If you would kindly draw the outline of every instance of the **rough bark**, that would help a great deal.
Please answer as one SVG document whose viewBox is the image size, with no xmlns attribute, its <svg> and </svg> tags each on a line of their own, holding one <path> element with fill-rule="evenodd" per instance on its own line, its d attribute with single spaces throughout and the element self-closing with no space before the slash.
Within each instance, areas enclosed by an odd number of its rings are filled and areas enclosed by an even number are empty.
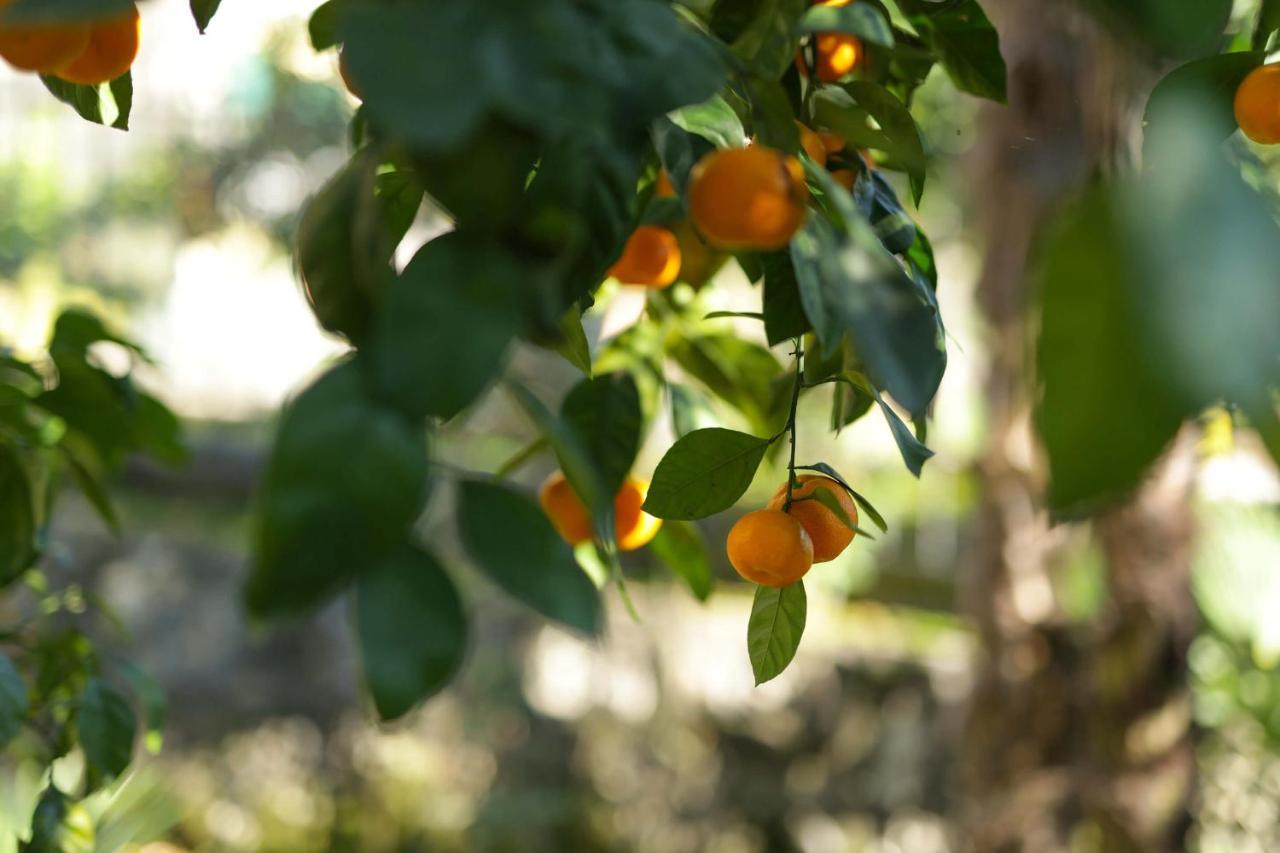
<svg viewBox="0 0 1280 853">
<path fill-rule="evenodd" d="M 1113 37 L 1066 0 L 1002 0 L 990 3 L 1009 68 L 1009 106 L 987 111 L 973 197 L 982 210 L 987 246 L 978 298 L 990 326 L 992 347 L 986 387 L 990 416 L 989 442 L 978 469 L 984 492 L 982 550 L 962 592 L 962 605 L 979 630 L 981 657 L 965 741 L 963 767 L 965 847 L 975 851 L 1180 850 L 1194 776 L 1185 659 L 1195 620 L 1190 594 L 1190 454 L 1176 447 L 1132 500 L 1096 521 L 1092 532 L 1107 565 L 1108 602 L 1092 626 L 1070 626 L 1055 602 L 1053 576 L 1065 547 L 1089 533 L 1074 526 L 1051 526 L 1039 500 L 1044 490 L 1029 417 L 1033 391 L 1029 264 L 1038 235 L 1065 199 L 1092 177 L 1131 168 L 1140 108 L 1152 78 Z"/>
</svg>

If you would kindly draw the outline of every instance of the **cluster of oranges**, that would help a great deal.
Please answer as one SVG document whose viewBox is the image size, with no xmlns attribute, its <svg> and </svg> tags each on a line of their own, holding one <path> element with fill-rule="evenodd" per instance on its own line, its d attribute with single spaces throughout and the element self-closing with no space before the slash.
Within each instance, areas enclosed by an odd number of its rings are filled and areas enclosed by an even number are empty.
<svg viewBox="0 0 1280 853">
<path fill-rule="evenodd" d="M 731 530 L 727 542 L 728 557 L 735 569 L 743 578 L 764 586 L 783 587 L 799 581 L 815 563 L 828 562 L 839 556 L 853 540 L 856 532 L 829 507 L 816 498 L 818 490 L 825 491 L 836 501 L 852 524 L 857 525 L 858 515 L 855 503 L 842 485 L 833 479 L 818 475 L 798 476 L 788 505 L 788 482 L 782 483 L 764 509 L 754 511 L 742 517 Z"/>
<path fill-rule="evenodd" d="M 1280 62 L 1261 66 L 1253 70 L 1238 87 L 1234 99 L 1234 112 L 1238 125 L 1246 136 L 1255 142 L 1268 145 L 1280 143 Z"/>
<path fill-rule="evenodd" d="M 140 42 L 140 19 L 135 5 L 125 13 L 111 18 L 52 24 L 0 24 L 0 57 L 17 70 L 53 75 L 71 83 L 94 85 L 111 81 L 127 72 L 132 66 L 137 56 Z M 0 0 L 0 10 L 12 1 Z"/>
</svg>

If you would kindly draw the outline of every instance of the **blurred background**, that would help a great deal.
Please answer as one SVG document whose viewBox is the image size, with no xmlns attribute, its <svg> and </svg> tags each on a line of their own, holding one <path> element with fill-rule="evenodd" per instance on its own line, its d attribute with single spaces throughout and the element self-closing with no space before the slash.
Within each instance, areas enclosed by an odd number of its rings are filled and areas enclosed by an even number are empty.
<svg viewBox="0 0 1280 853">
<path fill-rule="evenodd" d="M 918 481 L 906 474 L 885 424 L 870 418 L 832 437 L 820 391 L 806 404 L 800 444 L 836 467 L 887 516 L 891 531 L 811 573 L 809 626 L 794 665 L 775 681 L 755 689 L 744 641 L 751 598 L 717 547 L 738 514 L 765 502 L 782 469 L 764 473 L 738 509 L 704 523 L 718 582 L 705 605 L 642 554 L 628 564 L 640 622 L 632 621 L 610 593 L 610 630 L 594 643 L 548 626 L 465 574 L 478 622 L 467 668 L 452 688 L 396 727 L 376 728 L 357 688 L 346 603 L 278 629 L 247 624 L 240 605 L 252 498 L 279 405 L 343 347 L 316 328 L 293 275 L 289 246 L 299 204 L 342 164 L 353 103 L 338 81 L 333 55 L 316 56 L 305 39 L 309 0 L 227 3 L 206 36 L 196 34 L 184 2 L 146 3 L 131 133 L 86 124 L 31 79 L 0 68 L 0 338 L 37 351 L 60 307 L 82 303 L 102 312 L 143 344 L 157 361 L 145 381 L 186 420 L 192 459 L 178 471 L 133 463 L 116 485 L 125 534 L 114 538 L 72 494 L 61 505 L 48 574 L 76 581 L 108 606 L 98 637 L 157 677 L 169 697 L 162 744 L 100 809 L 97 849 L 276 851 L 868 851 L 928 853 L 965 849 L 966 789 L 992 775 L 974 766 L 972 710 L 988 700 L 990 625 L 980 604 L 991 545 L 993 436 L 1004 464 L 1030 471 L 1037 465 L 1026 416 L 989 404 L 1007 350 L 991 300 L 992 230 L 1019 230 L 1004 207 L 1011 195 L 1043 192 L 1046 152 L 1009 164 L 1010 112 L 981 110 L 934 71 L 913 110 L 927 134 L 932 186 L 919 215 L 937 247 L 951 359 L 928 440 L 937 453 Z M 1280 850 L 1280 481 L 1264 454 L 1219 411 L 1181 442 L 1193 513 L 1191 690 L 1147 722 L 1190 738 L 1198 782 L 1189 798 L 1195 850 Z M 1007 583 L 1011 608 L 1044 628 L 1030 644 L 1033 693 L 1048 697 L 1079 674 L 1053 669 L 1062 649 L 1087 650 L 1115 611 L 1104 530 L 1049 525 L 1032 504 L 1018 505 L 999 547 L 1045 555 L 1052 567 Z M 515 408 L 495 396 L 447 428 L 437 455 L 467 468 L 494 471 L 534 435 Z M 576 376 L 558 357 L 527 347 L 509 369 L 546 401 L 557 401 Z M 615 289 L 586 317 L 593 345 L 624 332 L 643 308 L 643 296 Z M 0 781 L 0 828 L 28 817 L 40 783 L 33 768 L 14 767 Z M 731 265 L 701 296 L 709 310 L 756 310 L 751 284 Z M 436 519 L 450 512 L 447 486 L 423 523 L 443 554 L 459 554 Z M 655 425 L 639 467 L 647 474 L 673 439 L 669 424 Z M 410 251 L 444 226 L 427 211 L 409 235 Z M 717 319 L 707 330 L 762 338 L 757 325 Z M 531 490 L 551 468 L 548 458 L 520 474 Z M 1054 727 L 1032 705 L 1017 725 Z M 737 427 L 734 413 L 709 408 L 702 417 Z M 1016 16 L 999 14 L 993 3 L 998 25 L 1017 34 Z M 1022 744 L 1021 731 L 986 736 Z M 1004 48 L 1016 68 L 1017 35 Z M 1078 850 L 1093 850 L 1086 823 Z M 1033 798 L 1009 808 L 1038 810 Z"/>
</svg>

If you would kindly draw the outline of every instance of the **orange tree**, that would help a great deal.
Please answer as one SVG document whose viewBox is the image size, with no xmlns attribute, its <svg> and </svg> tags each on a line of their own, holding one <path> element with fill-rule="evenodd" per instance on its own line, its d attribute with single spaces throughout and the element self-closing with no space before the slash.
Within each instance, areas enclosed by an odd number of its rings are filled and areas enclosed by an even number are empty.
<svg viewBox="0 0 1280 853">
<path fill-rule="evenodd" d="M 796 447 L 796 411 L 810 388 L 834 385 L 833 431 L 874 411 L 884 418 L 912 474 L 927 462 L 926 421 L 947 360 L 932 248 L 895 189 L 918 203 L 925 189 L 926 151 L 911 111 L 914 92 L 937 65 L 962 92 L 1002 101 L 1006 74 L 995 31 L 974 0 L 860 0 L 809 5 L 803 0 L 491 0 L 329 0 L 310 19 L 315 49 L 340 49 L 344 80 L 363 101 L 351 124 L 352 157 L 301 213 L 296 256 L 306 296 L 321 326 L 349 342 L 351 351 L 285 408 L 260 496 L 246 605 L 260 619 L 300 614 L 351 591 L 364 676 L 379 716 L 394 719 L 445 685 L 463 663 L 469 615 L 449 568 L 414 528 L 443 478 L 457 481 L 456 531 L 470 562 L 509 594 L 548 618 L 588 634 L 601 630 L 600 590 L 579 567 L 569 542 L 584 542 L 625 600 L 619 547 L 648 547 L 703 597 L 711 586 L 704 546 L 691 521 L 727 510 L 744 494 L 768 452 L 786 454 L 788 475 L 769 506 L 747 516 L 726 544 L 736 569 L 760 585 L 748 623 L 748 651 L 758 682 L 774 677 L 792 660 L 805 624 L 804 573 L 885 519 L 810 447 Z M 1280 4 L 1267 0 L 1243 43 L 1223 38 L 1230 5 L 1214 1 L 1192 16 L 1099 4 L 1120 25 L 1197 58 L 1164 79 L 1148 106 L 1148 170 L 1101 186 L 1081 200 L 1047 242 L 1042 267 L 1038 421 L 1050 464 L 1049 504 L 1061 515 L 1087 513 L 1133 487 L 1185 417 L 1223 400 L 1251 419 L 1277 452 L 1276 251 L 1273 207 L 1240 177 L 1261 172 L 1249 149 L 1220 141 L 1236 128 L 1235 94 L 1280 26 Z M 109 742 L 117 772 L 133 738 L 132 712 L 119 696 L 104 703 L 92 665 L 47 676 L 25 647 L 4 681 L 3 732 L 53 713 L 58 750 L 78 739 L 88 754 Z M 491 392 L 511 396 L 542 436 L 497 473 L 463 473 L 431 455 L 434 432 Z M 7 578 L 31 577 L 42 521 L 26 459 L 72 451 L 38 430 L 30 435 L 4 421 L 5 525 L 22 547 L 4 553 Z M 697 306 L 669 277 L 700 287 L 730 254 L 759 288 L 759 309 L 739 315 L 761 323 L 768 347 L 698 325 Z M 7 367 L 6 386 L 28 384 L 13 410 L 93 435 L 99 397 L 46 405 L 68 377 L 95 367 L 80 353 L 66 374 L 56 333 L 49 370 Z M 556 407 L 503 378 L 508 354 L 519 339 L 560 352 L 584 377 Z M 129 72 L 101 84 L 64 78 L 61 56 L 39 72 L 51 92 L 91 120 L 127 126 L 132 94 Z M 592 354 L 581 321 L 608 274 L 649 288 L 644 318 Z M 130 15 L 129 0 L 11 0 L 0 13 L 0 27 L 72 26 Z M 105 462 L 130 449 L 173 450 L 171 423 L 134 393 L 119 428 L 93 448 Z M 630 473 L 644 432 L 667 409 L 678 435 L 647 485 Z M 427 198 L 454 224 L 399 269 L 392 259 Z M 546 450 L 561 468 L 539 501 L 507 481 L 517 466 Z M 699 427 L 692 413 L 709 394 L 738 412 L 751 431 Z M 1239 106 L 1240 121 L 1266 120 L 1270 85 Z M 192 0 L 202 29 L 219 3 Z M 59 697 L 28 696 L 32 684 L 55 686 Z M 96 478 L 82 483 L 106 507 Z M 672 361 L 690 380 L 670 379 Z"/>
</svg>

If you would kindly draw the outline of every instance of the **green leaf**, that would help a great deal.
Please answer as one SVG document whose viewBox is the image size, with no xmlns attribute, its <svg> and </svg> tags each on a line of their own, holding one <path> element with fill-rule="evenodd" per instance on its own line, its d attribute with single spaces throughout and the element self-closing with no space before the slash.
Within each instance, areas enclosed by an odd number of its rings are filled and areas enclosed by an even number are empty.
<svg viewBox="0 0 1280 853">
<path fill-rule="evenodd" d="M 568 394 L 562 406 L 561 418 L 577 433 L 579 442 L 592 459 L 601 487 L 606 494 L 615 494 L 621 487 L 631 470 L 639 450 L 643 423 L 639 391 L 630 373 L 616 372 L 581 381 Z"/>
<path fill-rule="evenodd" d="M 247 590 L 248 607 L 254 615 L 269 616 L 303 612 L 324 602 L 360 573 L 377 564 L 402 543 L 424 504 L 428 471 L 425 429 L 370 401 L 358 363 L 349 360 L 332 369 L 301 394 L 284 413 L 259 496 L 254 563 Z"/>
<path fill-rule="evenodd" d="M 1162 0 L 1127 0 L 1123 3 L 1112 0 L 1088 0 L 1084 5 L 1095 13 L 1104 21 L 1140 40 L 1163 55 L 1174 58 L 1193 58 L 1217 51 L 1224 30 L 1230 20 L 1233 6 L 1232 0 L 1199 0 L 1195 3 L 1172 5 Z"/>
<path fill-rule="evenodd" d="M 751 101 L 752 134 L 759 143 L 789 152 L 797 152 L 800 148 L 799 131 L 789 98 L 781 85 L 773 79 L 751 78 L 746 82 Z"/>
<path fill-rule="evenodd" d="M 898 0 L 898 5 L 914 28 L 939 55 L 941 63 L 958 89 L 977 96 L 1004 103 L 1006 99 L 1006 66 L 1000 52 L 998 34 L 976 0 L 955 0 L 941 4 L 930 0 Z"/>
<path fill-rule="evenodd" d="M 771 383 L 782 371 L 782 366 L 770 351 L 753 342 L 729 333 L 699 335 L 677 339 L 670 344 L 670 354 L 685 371 L 700 381 L 717 396 L 742 413 L 753 429 L 764 432 L 774 430 L 770 410 Z"/>
<path fill-rule="evenodd" d="M 94 678 L 89 680 L 79 699 L 76 716 L 77 735 L 89 767 L 103 781 L 109 781 L 123 774 L 132 760 L 137 725 L 133 712 L 125 698 L 118 692 L 98 679 Z"/>
<path fill-rule="evenodd" d="M 794 658 L 804 630 L 807 612 L 807 600 L 802 580 L 788 586 L 780 588 L 760 586 L 756 590 L 748 626 L 748 650 L 757 686 L 771 680 L 784 671 Z"/>
<path fill-rule="evenodd" d="M 697 527 L 693 523 L 667 520 L 649 545 L 653 553 L 678 577 L 687 585 L 691 593 L 700 601 L 706 601 L 711 594 L 713 583 L 710 561 L 703 538 Z"/>
<path fill-rule="evenodd" d="M 1141 309 L 1132 302 L 1128 283 L 1135 275 L 1129 248 L 1109 199 L 1097 191 L 1068 211 L 1044 250 L 1040 279 L 1041 330 L 1037 355 L 1037 370 L 1042 391 L 1035 418 L 1050 461 L 1049 507 L 1059 516 L 1080 514 L 1129 492 L 1175 434 L 1187 413 L 1166 391 L 1160 374 L 1169 367 L 1155 361 L 1134 330 L 1141 328 Z"/>
<path fill-rule="evenodd" d="M 678 127 L 689 133 L 696 135 L 708 141 L 718 149 L 742 147 L 746 140 L 746 132 L 738 115 L 721 95 L 716 95 L 704 102 L 685 107 L 670 114 L 669 118 Z"/>
<path fill-rule="evenodd" d="M 143 710 L 143 722 L 146 735 L 146 746 L 151 753 L 158 753 L 162 741 L 163 733 L 168 713 L 168 703 L 163 689 L 153 677 L 136 665 L 127 661 L 120 661 L 117 665 L 118 670 L 128 681 L 133 694 Z"/>
<path fill-rule="evenodd" d="M 801 500 L 816 500 L 833 513 L 846 528 L 867 538 L 874 540 L 875 537 L 858 527 L 857 523 L 847 514 L 838 498 L 828 489 L 821 488 L 813 490 L 811 496 Z"/>
<path fill-rule="evenodd" d="M 7 656 L 0 654 L 0 748 L 9 744 L 18 734 L 26 717 L 29 705 L 27 687 L 21 675 Z"/>
<path fill-rule="evenodd" d="M 688 386 L 677 383 L 668 383 L 673 427 L 678 438 L 704 427 L 714 425 L 716 421 L 708 399 L 703 394 Z"/>
<path fill-rule="evenodd" d="M 935 454 L 927 448 L 906 425 L 893 409 L 885 401 L 878 391 L 875 398 L 889 425 L 904 462 L 913 475 L 920 477 L 924 463 Z"/>
<path fill-rule="evenodd" d="M 842 232 L 822 216 L 811 216 L 792 242 L 791 251 L 804 309 L 826 351 L 835 350 L 847 337 L 875 386 L 888 390 L 916 419 L 922 417 L 937 391 L 946 367 L 945 339 L 935 302 L 885 249 L 870 224 L 855 213 L 845 220 Z M 820 168 L 805 166 L 832 194 L 843 192 Z"/>
<path fill-rule="evenodd" d="M 1193 61 L 1174 69 L 1158 82 L 1149 98 L 1144 115 L 1145 135 L 1148 145 L 1171 123 L 1183 118 L 1189 105 L 1198 103 L 1204 110 L 1198 119 L 1221 140 L 1236 132 L 1237 126 L 1234 110 L 1234 98 L 1237 89 L 1246 76 L 1265 61 L 1265 52 L 1256 51 L 1223 54 Z M 1167 132 L 1177 132 L 1175 127 Z"/>
<path fill-rule="evenodd" d="M 135 7 L 134 0 L 12 0 L 0 14 L 0 23 L 42 23 L 75 22 L 112 17 Z"/>
<path fill-rule="evenodd" d="M 555 347 L 556 351 L 586 376 L 591 378 L 593 370 L 591 349 L 584 328 L 580 311 L 574 307 L 566 312 L 559 325 L 561 338 Z"/>
<path fill-rule="evenodd" d="M 210 22 L 220 6 L 221 0 L 190 0 L 190 5 L 192 13 L 200 33 L 204 34 Z"/>
<path fill-rule="evenodd" d="M 111 116 L 111 128 L 127 131 L 132 107 L 133 92 L 131 72 L 127 72 L 107 85 L 88 85 L 71 83 L 51 75 L 39 74 L 42 82 L 54 97 L 72 107 L 83 118 L 96 124 L 106 124 L 106 117 Z M 14 9 L 16 5 L 7 8 Z"/>
<path fill-rule="evenodd" d="M 762 312 L 725 311 L 714 311 L 705 315 L 703 319 L 707 320 L 733 318 L 750 319 L 763 321 L 765 316 Z"/>
<path fill-rule="evenodd" d="M 794 31 L 799 35 L 829 33 L 843 33 L 856 36 L 867 42 L 891 48 L 895 42 L 892 30 L 881 11 L 873 5 L 866 3 L 853 3 L 846 6 L 811 6 L 797 24 Z"/>
<path fill-rule="evenodd" d="M 1252 42 L 1253 50 L 1261 50 L 1265 48 L 1272 34 L 1280 29 L 1280 0 L 1262 0 L 1258 15 L 1257 24 Z"/>
<path fill-rule="evenodd" d="M 770 346 L 775 346 L 789 339 L 801 336 L 811 330 L 811 324 L 804 312 L 791 256 L 786 252 L 774 252 L 761 257 L 764 268 L 763 314 L 767 339 Z"/>
<path fill-rule="evenodd" d="M 918 206 L 922 195 L 925 181 L 926 159 L 922 135 L 917 124 L 906 105 L 884 87 L 869 81 L 853 81 L 843 85 L 843 89 L 873 118 L 888 142 L 888 147 L 877 146 L 891 157 L 894 166 L 907 172 L 911 184 L 913 200 Z"/>
<path fill-rule="evenodd" d="M 349 4 L 349 0 L 327 0 L 314 10 L 308 22 L 308 33 L 313 49 L 318 52 L 338 46 L 341 42 L 339 31 L 340 18 Z"/>
<path fill-rule="evenodd" d="M 441 690 L 459 670 L 465 651 L 468 631 L 466 614 L 455 586 L 433 556 L 407 544 L 390 553 L 357 581 L 355 596 L 356 629 L 364 678 L 380 718 L 386 722 L 403 716 L 418 703 Z"/>
<path fill-rule="evenodd" d="M 597 634 L 601 628 L 602 614 L 597 589 L 575 561 L 572 549 L 562 540 L 537 504 L 519 493 L 500 484 L 470 480 L 462 482 L 458 514 L 459 533 L 467 552 L 483 572 L 510 595 L 528 605 L 546 617 L 588 634 Z"/>
<path fill-rule="evenodd" d="M 817 463 L 812 465 L 797 465 L 796 470 L 809 470 L 818 472 L 834 480 L 851 495 L 861 510 L 882 532 L 887 533 L 888 528 L 882 515 L 868 500 L 851 487 L 845 479 L 832 467 L 825 463 Z"/>
<path fill-rule="evenodd" d="M 110 496 L 103 481 L 104 473 L 100 459 L 90 443 L 82 440 L 76 433 L 67 433 L 60 445 L 69 467 L 81 491 L 99 516 L 107 525 L 113 533 L 119 534 L 121 529 L 119 520 Z"/>
<path fill-rule="evenodd" d="M 428 242 L 390 286 L 368 347 L 370 374 L 378 391 L 409 418 L 428 416 L 451 418 L 476 399 L 496 379 L 505 362 L 506 353 L 520 326 L 518 286 L 525 277 L 517 260 L 489 241 L 471 239 L 457 231 Z"/>
<path fill-rule="evenodd" d="M 693 432 L 677 441 L 668 451 L 658 465 L 644 506 L 646 512 L 663 519 L 697 520 L 729 508 L 746 492 L 769 445 L 769 440 L 726 429 L 712 428 Z"/>
<path fill-rule="evenodd" d="M 16 451 L 0 442 L 0 588 L 12 582 L 31 566 L 36 556 L 36 521 L 34 500 L 27 472 L 16 455 Z"/>
<path fill-rule="evenodd" d="M 64 824 L 70 810 L 70 799 L 50 780 L 41 793 L 32 817 L 30 840 L 22 846 L 23 853 L 67 853 L 66 836 Z"/>
</svg>

